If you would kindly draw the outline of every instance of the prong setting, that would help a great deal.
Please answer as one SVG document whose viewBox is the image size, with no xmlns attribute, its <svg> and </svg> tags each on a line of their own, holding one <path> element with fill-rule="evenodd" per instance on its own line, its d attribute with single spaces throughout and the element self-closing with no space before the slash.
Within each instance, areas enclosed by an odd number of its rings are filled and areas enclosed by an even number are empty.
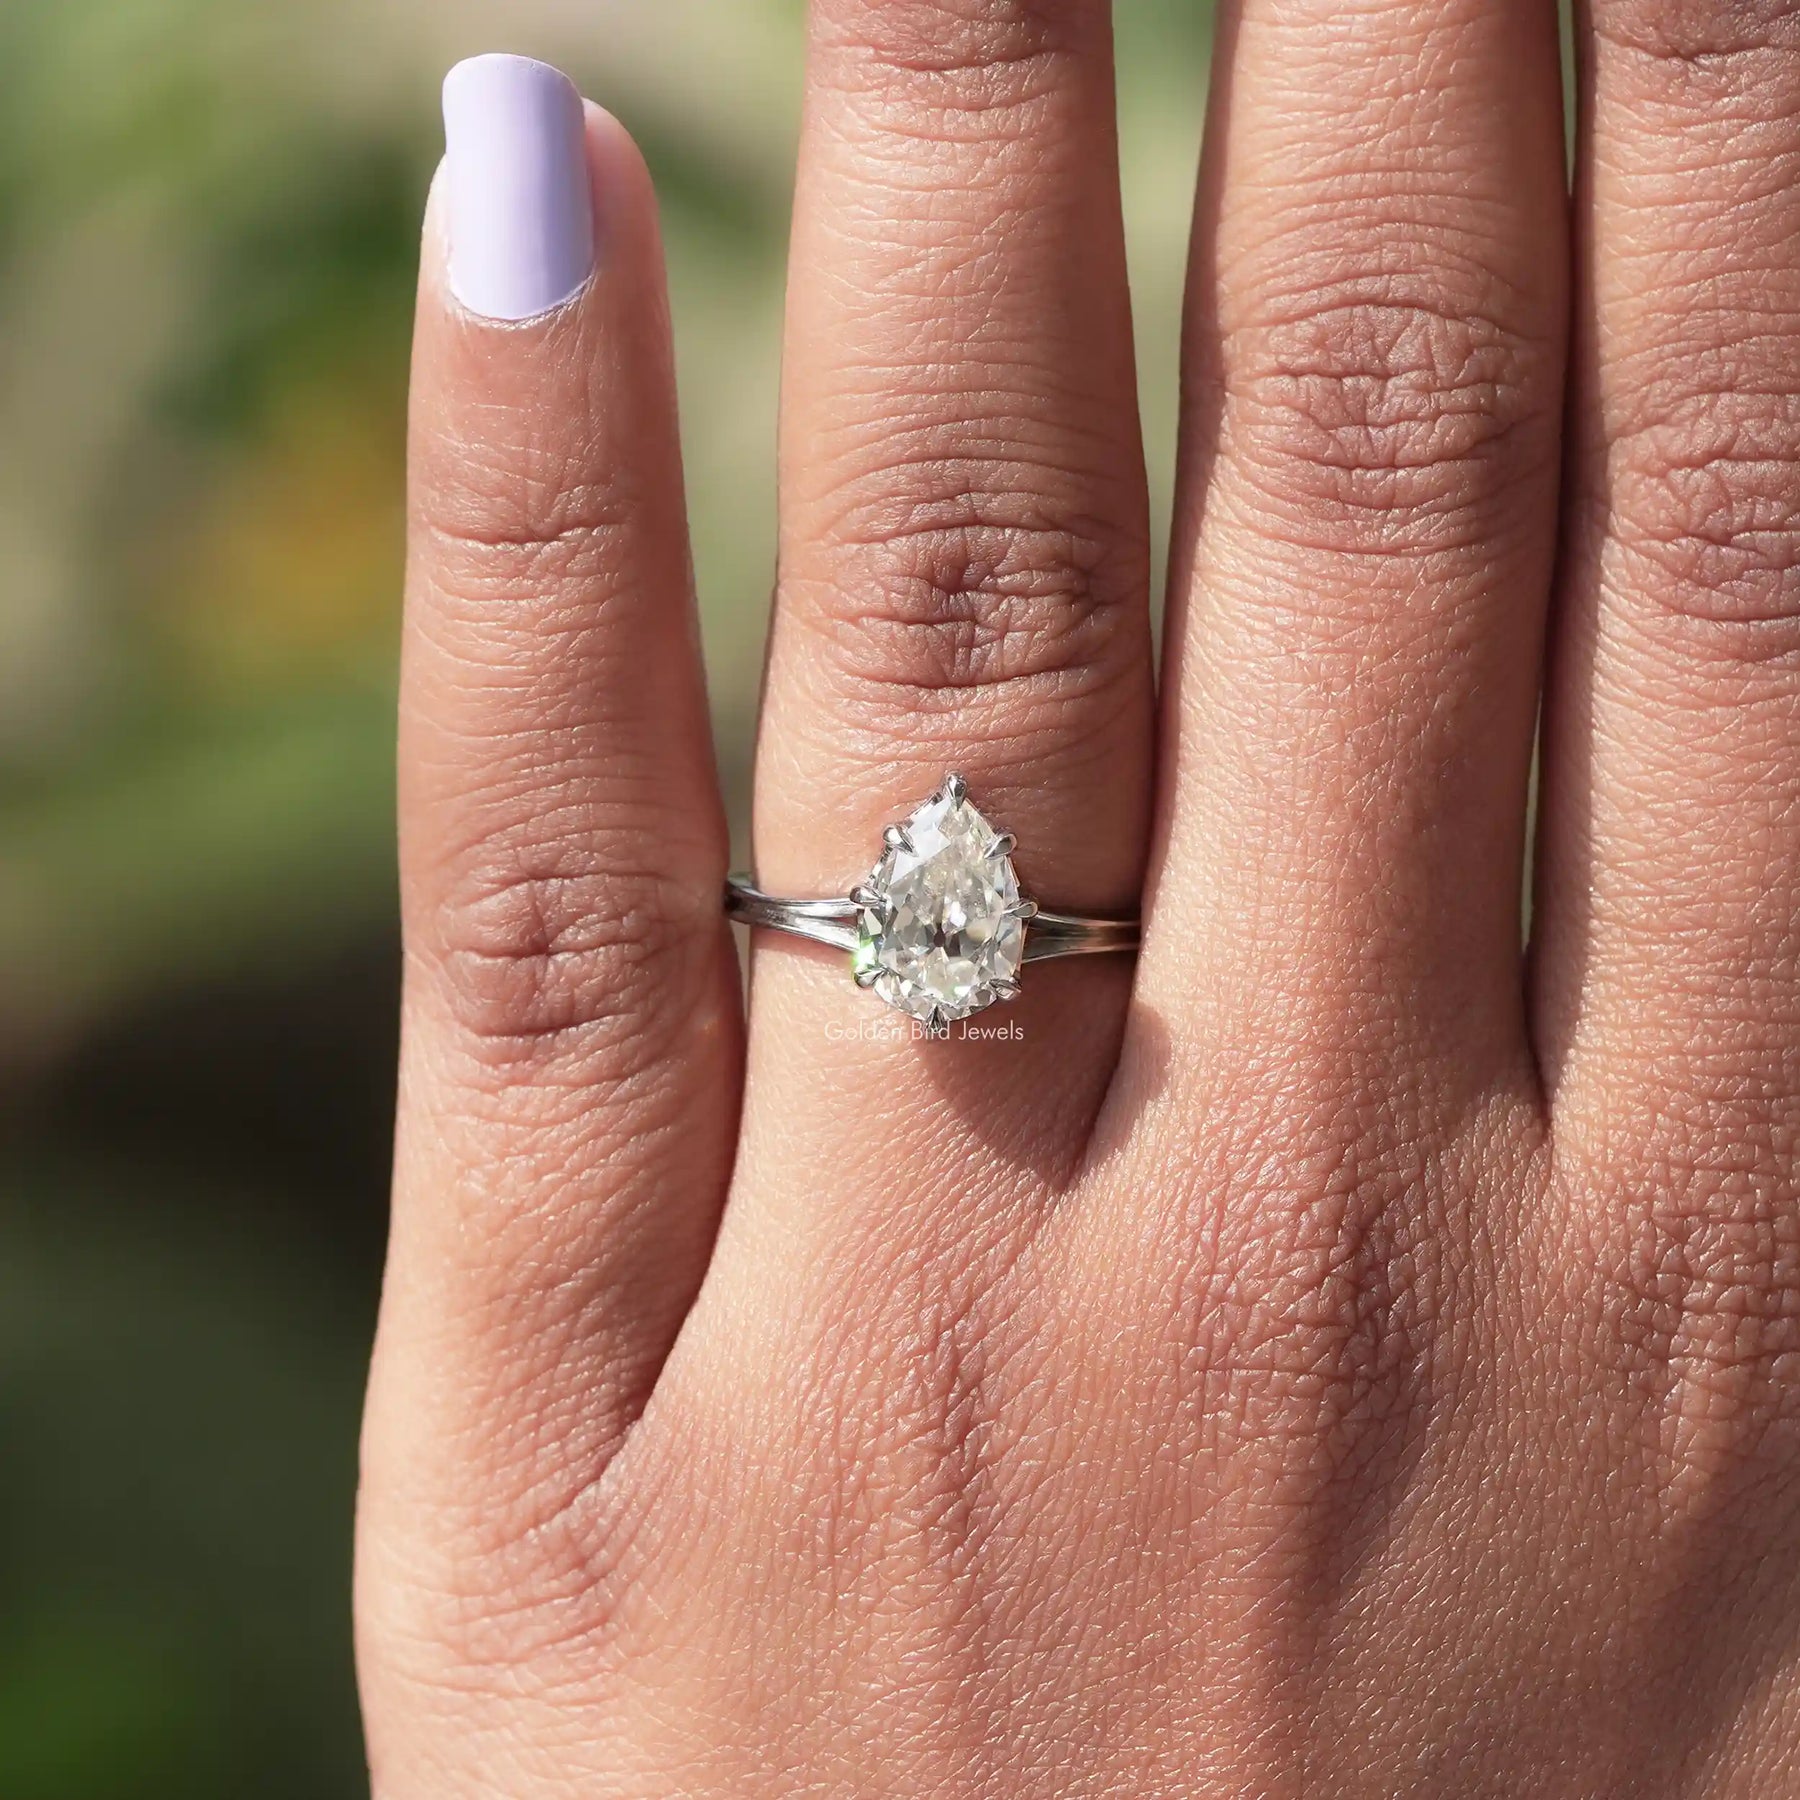
<svg viewBox="0 0 1800 1800">
<path fill-rule="evenodd" d="M 909 817 L 883 830 L 883 854 L 869 875 L 851 891 L 848 903 L 858 911 L 852 966 L 856 984 L 912 1018 L 929 1038 L 945 1038 L 954 1023 L 1016 995 L 1025 946 L 1025 923 L 1037 909 L 1020 895 L 1012 858 L 1017 838 L 995 829 L 970 800 L 965 778 L 953 772 Z"/>
<path fill-rule="evenodd" d="M 1045 911 L 1020 892 L 1012 858 L 1017 843 L 1013 834 L 996 830 L 968 797 L 966 782 L 954 772 L 909 818 L 885 828 L 882 855 L 866 878 L 843 897 L 792 900 L 764 893 L 750 875 L 732 875 L 725 884 L 726 915 L 737 923 L 794 934 L 849 955 L 854 984 L 912 1019 L 915 1032 L 934 1039 L 948 1037 L 952 1024 L 1019 997 L 1022 964 L 1076 955 L 1137 951 L 1141 933 L 1137 918 L 1090 918 Z"/>
</svg>

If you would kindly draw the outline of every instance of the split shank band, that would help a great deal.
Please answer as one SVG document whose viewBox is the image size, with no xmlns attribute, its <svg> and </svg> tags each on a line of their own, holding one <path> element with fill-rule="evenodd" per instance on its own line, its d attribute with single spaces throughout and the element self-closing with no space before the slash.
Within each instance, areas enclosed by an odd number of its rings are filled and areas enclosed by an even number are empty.
<svg viewBox="0 0 1800 1800">
<path fill-rule="evenodd" d="M 737 922 L 781 931 L 838 949 L 855 953 L 860 935 L 860 905 L 850 898 L 804 900 L 780 898 L 763 893 L 744 874 L 735 874 L 726 882 L 727 914 Z M 1136 920 L 1089 918 L 1037 910 L 1027 922 L 1021 960 L 1022 964 L 1069 956 L 1137 950 L 1141 931 Z"/>
</svg>

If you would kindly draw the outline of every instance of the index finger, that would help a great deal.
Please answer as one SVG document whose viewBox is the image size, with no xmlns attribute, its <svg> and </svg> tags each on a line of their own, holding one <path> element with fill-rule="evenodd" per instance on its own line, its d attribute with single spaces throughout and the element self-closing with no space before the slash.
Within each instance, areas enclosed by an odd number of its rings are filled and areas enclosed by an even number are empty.
<svg viewBox="0 0 1800 1800">
<path fill-rule="evenodd" d="M 386 1795 L 438 1793 L 420 1695 L 490 1679 L 529 1643 L 533 1608 L 561 1579 L 544 1543 L 550 1522 L 577 1534 L 599 1475 L 638 1413 L 705 1268 L 734 1146 L 741 1055 L 736 961 L 720 905 L 726 858 L 689 584 L 667 320 L 652 195 L 642 162 L 621 129 L 545 65 L 499 56 L 460 66 L 445 85 L 449 156 L 429 213 L 413 372 L 410 545 L 400 739 L 401 871 L 406 957 L 400 1116 L 389 1261 L 365 1432 L 359 1570 L 363 1678 Z M 458 1772 L 487 1791 L 509 1786 L 473 1742 L 456 1747 Z"/>
</svg>

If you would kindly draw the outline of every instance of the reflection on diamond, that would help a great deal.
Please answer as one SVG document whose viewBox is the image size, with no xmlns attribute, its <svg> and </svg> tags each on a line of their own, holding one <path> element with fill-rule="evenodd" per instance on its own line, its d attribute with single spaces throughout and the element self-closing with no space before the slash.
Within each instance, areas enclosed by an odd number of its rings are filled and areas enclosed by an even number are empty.
<svg viewBox="0 0 1800 1800">
<path fill-rule="evenodd" d="M 1024 932 L 1016 873 L 997 832 L 969 801 L 954 777 L 901 827 L 902 841 L 892 844 L 865 884 L 874 903 L 863 908 L 854 965 L 860 979 L 890 1005 L 937 1026 L 967 1017 L 1011 993 L 1023 952 Z"/>
</svg>

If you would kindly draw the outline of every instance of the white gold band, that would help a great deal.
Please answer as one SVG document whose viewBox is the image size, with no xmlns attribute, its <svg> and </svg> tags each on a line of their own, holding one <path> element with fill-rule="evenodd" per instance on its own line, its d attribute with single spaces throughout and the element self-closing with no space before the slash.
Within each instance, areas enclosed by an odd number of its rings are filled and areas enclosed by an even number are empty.
<svg viewBox="0 0 1800 1800">
<path fill-rule="evenodd" d="M 726 883 L 726 912 L 734 921 L 789 933 L 840 950 L 854 953 L 858 942 L 861 905 L 851 898 L 803 900 L 774 897 L 763 892 L 746 876 L 734 875 Z M 1056 914 L 1039 909 L 1025 923 L 1025 941 L 1021 961 L 1028 963 L 1069 956 L 1136 951 L 1140 940 L 1139 921 Z"/>
</svg>

